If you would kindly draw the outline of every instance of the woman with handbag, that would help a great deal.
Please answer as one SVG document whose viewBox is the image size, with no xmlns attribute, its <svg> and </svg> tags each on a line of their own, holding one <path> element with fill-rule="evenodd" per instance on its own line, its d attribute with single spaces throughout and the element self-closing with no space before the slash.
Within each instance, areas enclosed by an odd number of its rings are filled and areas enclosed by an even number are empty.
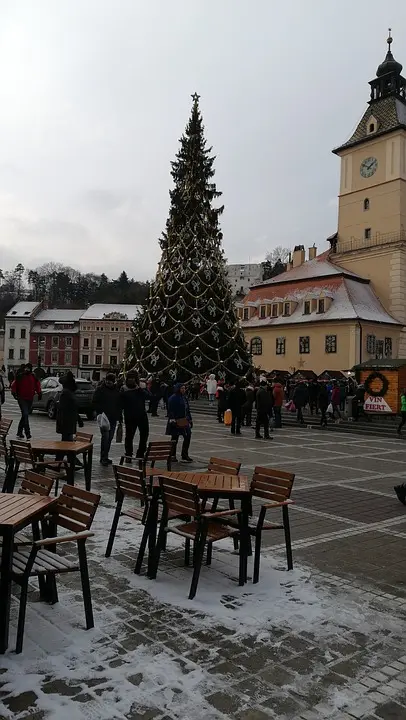
<svg viewBox="0 0 406 720">
<path fill-rule="evenodd" d="M 181 455 L 181 462 L 189 463 L 194 461 L 189 457 L 189 450 L 191 439 L 191 431 L 193 424 L 189 404 L 186 395 L 186 386 L 178 382 L 174 387 L 174 394 L 169 398 L 168 405 L 168 420 L 166 430 L 166 434 L 171 436 L 173 444 L 172 458 L 172 462 L 177 462 L 176 452 L 177 448 L 177 444 L 180 436 L 183 436 L 183 441 Z"/>
</svg>

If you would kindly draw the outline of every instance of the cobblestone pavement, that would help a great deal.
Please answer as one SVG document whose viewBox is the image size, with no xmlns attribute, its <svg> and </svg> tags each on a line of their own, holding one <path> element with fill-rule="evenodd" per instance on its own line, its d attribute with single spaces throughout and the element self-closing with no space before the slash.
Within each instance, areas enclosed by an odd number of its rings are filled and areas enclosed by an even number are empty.
<svg viewBox="0 0 406 720">
<path fill-rule="evenodd" d="M 396 499 L 392 486 L 404 480 L 406 446 L 403 441 L 327 434 L 315 430 L 285 429 L 275 432 L 273 442 L 254 440 L 254 432 L 244 427 L 241 439 L 207 416 L 196 417 L 191 450 L 195 471 L 206 466 L 210 455 L 241 460 L 243 473 L 251 474 L 255 464 L 286 469 L 296 473 L 291 518 L 295 569 L 287 573 L 281 532 L 266 534 L 260 583 L 239 588 L 236 582 L 237 559 L 229 542 L 214 548 L 212 567 L 203 569 L 195 601 L 187 601 L 191 570 L 182 567 L 182 551 L 171 538 L 156 582 L 132 574 L 140 535 L 135 522 L 122 520 L 111 559 L 103 558 L 114 505 L 114 487 L 111 470 L 100 468 L 95 454 L 93 489 L 103 494 L 94 525 L 95 537 L 88 543 L 96 628 L 86 633 L 79 579 L 75 574 L 59 580 L 59 604 L 51 607 L 40 602 L 33 584 L 28 606 L 24 652 L 18 657 L 13 652 L 17 603 L 13 603 L 13 618 L 10 649 L 0 660 L 0 718 L 63 719 L 68 718 L 187 720 L 265 720 L 269 718 L 307 720 L 363 718 L 406 719 L 406 571 L 403 557 L 406 546 L 406 510 Z M 32 417 L 33 437 L 54 437 L 54 423 L 35 413 Z M 163 437 L 165 418 L 153 419 L 151 438 Z M 16 406 L 8 400 L 2 415 L 17 418 Z M 118 460 L 122 446 L 113 444 L 112 459 Z M 85 429 L 97 433 L 95 423 L 86 423 Z M 84 485 L 79 472 L 77 482 Z"/>
</svg>

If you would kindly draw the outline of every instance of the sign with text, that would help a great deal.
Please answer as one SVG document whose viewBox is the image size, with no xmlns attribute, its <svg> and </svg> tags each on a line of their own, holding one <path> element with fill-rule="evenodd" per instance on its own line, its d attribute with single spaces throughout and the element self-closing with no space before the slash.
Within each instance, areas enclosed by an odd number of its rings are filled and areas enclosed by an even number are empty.
<svg viewBox="0 0 406 720">
<path fill-rule="evenodd" d="M 364 403 L 364 408 L 365 412 L 386 413 L 392 413 L 392 410 L 383 397 L 379 397 L 368 396 Z"/>
</svg>

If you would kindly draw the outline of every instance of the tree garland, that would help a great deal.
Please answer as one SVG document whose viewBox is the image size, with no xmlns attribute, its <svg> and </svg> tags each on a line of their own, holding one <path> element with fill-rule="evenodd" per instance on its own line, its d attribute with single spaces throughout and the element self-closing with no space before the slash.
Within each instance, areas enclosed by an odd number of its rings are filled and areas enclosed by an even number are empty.
<svg viewBox="0 0 406 720">
<path fill-rule="evenodd" d="M 386 377 L 382 373 L 378 372 L 374 372 L 369 375 L 364 384 L 365 389 L 368 394 L 373 397 L 381 397 L 385 396 L 387 392 L 389 387 L 389 383 Z M 381 390 L 377 391 L 373 390 L 371 386 L 375 380 L 380 380 L 382 384 Z"/>
</svg>

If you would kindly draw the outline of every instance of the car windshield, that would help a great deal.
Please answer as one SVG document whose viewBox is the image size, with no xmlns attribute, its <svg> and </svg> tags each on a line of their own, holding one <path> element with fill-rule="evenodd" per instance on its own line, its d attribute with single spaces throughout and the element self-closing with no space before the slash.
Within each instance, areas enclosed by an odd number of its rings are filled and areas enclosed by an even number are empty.
<svg viewBox="0 0 406 720">
<path fill-rule="evenodd" d="M 77 391 L 84 391 L 84 390 L 88 391 L 93 390 L 93 387 L 90 381 L 83 381 L 77 380 L 76 383 L 77 387 Z"/>
</svg>

